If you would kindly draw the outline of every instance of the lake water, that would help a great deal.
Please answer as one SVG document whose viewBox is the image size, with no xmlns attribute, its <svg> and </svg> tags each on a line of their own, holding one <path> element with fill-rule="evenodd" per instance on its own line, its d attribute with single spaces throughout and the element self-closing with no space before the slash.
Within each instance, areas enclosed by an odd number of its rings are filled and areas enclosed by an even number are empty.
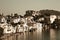
<svg viewBox="0 0 60 40">
<path fill-rule="evenodd" d="M 17 33 L 17 35 L 14 34 L 10 36 L 3 39 L 1 40 L 60 40 L 60 30 L 55 29 L 51 29 L 46 31 L 42 31 L 42 29 L 38 30 L 37 30 L 33 32 L 26 32 L 19 34 L 21 33 Z"/>
</svg>

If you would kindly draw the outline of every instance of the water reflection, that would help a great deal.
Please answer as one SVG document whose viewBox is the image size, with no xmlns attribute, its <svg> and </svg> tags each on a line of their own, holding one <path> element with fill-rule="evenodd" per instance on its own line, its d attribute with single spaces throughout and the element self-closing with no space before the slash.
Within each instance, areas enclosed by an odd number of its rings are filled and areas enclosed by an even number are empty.
<svg viewBox="0 0 60 40">
<path fill-rule="evenodd" d="M 52 29 L 50 29 L 50 40 L 56 40 L 56 30 Z"/>
<path fill-rule="evenodd" d="M 42 39 L 45 40 L 50 40 L 50 31 L 48 30 L 44 31 L 43 31 L 42 35 Z"/>
<path fill-rule="evenodd" d="M 60 40 L 60 30 L 53 29 L 42 31 L 42 27 L 41 29 L 31 32 L 27 32 L 14 34 L 9 36 L 5 36 L 6 38 L 1 39 L 4 40 Z"/>
<path fill-rule="evenodd" d="M 39 27 L 37 30 L 37 40 L 42 40 L 42 27 Z"/>
</svg>

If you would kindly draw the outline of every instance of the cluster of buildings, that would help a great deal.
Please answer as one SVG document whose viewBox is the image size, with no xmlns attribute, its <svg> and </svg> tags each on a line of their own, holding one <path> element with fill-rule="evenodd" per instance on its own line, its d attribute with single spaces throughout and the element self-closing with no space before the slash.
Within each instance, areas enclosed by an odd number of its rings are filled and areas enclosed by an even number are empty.
<svg viewBox="0 0 60 40">
<path fill-rule="evenodd" d="M 9 15 L 3 16 L 5 15 L 0 15 L 0 28 L 4 28 L 3 29 L 3 33 L 5 34 L 10 33 L 22 32 L 31 31 L 33 28 L 34 30 L 37 29 L 37 25 L 35 21 L 31 20 L 34 18 L 30 16 L 28 17 L 26 17 L 16 14 L 13 15 Z M 0 29 L 0 30 L 1 30 L 2 29 Z"/>
<path fill-rule="evenodd" d="M 17 14 L 13 14 L 4 16 L 3 14 L 0 14 L 0 28 L 3 28 L 3 33 L 5 34 L 6 33 L 10 33 L 23 32 L 35 30 L 37 30 L 35 29 L 39 30 L 39 28 L 49 29 L 51 24 L 55 23 L 53 22 L 57 19 L 57 16 L 55 15 L 41 15 L 43 14 L 38 11 L 28 10 L 27 12 L 26 10 L 26 15 L 22 16 Z M 55 25 L 57 24 L 53 24 Z M 57 29 L 57 26 L 56 27 Z"/>
</svg>

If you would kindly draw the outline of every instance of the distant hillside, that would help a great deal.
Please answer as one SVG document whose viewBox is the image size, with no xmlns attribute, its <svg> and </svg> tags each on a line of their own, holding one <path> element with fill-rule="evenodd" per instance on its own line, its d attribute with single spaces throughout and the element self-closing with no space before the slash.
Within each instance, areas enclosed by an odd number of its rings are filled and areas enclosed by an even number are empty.
<svg viewBox="0 0 60 40">
<path fill-rule="evenodd" d="M 52 15 L 60 15 L 60 11 L 53 10 L 49 10 L 47 8 L 46 10 L 42 10 L 38 11 L 39 13 L 43 15 L 49 15 L 47 16 Z M 28 17 L 26 16 L 32 16 L 33 12 L 37 12 L 37 11 L 31 10 L 27 10 L 24 16 Z"/>
<path fill-rule="evenodd" d="M 52 10 L 40 10 L 39 12 L 42 14 L 49 14 L 60 15 L 60 11 Z"/>
</svg>

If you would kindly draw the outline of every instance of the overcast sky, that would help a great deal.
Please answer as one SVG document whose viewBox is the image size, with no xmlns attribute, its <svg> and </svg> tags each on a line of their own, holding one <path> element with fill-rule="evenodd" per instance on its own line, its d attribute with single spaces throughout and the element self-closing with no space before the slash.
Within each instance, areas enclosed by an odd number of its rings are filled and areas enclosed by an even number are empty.
<svg viewBox="0 0 60 40">
<path fill-rule="evenodd" d="M 60 11 L 60 0 L 0 0 L 0 13 L 8 14 L 13 13 L 18 13 L 22 15 L 24 14 L 26 10 L 38 10 L 36 11 L 43 9 L 51 9 Z"/>
</svg>

